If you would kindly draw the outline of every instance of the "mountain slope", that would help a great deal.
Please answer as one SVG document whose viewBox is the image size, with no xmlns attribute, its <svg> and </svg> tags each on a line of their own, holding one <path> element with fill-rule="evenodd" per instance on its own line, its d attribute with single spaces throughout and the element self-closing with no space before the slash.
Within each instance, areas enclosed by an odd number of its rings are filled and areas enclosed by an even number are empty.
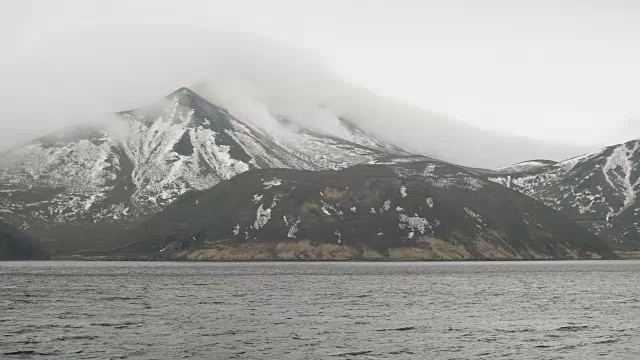
<svg viewBox="0 0 640 360">
<path fill-rule="evenodd" d="M 42 239 L 56 250 L 64 252 L 95 248 L 110 248 L 119 232 L 162 209 L 187 192 L 207 189 L 236 175 L 255 168 L 285 168 L 315 170 L 344 168 L 355 164 L 384 161 L 409 154 L 369 136 L 351 124 L 345 131 L 354 135 L 348 140 L 305 129 L 284 127 L 276 137 L 235 118 L 224 109 L 210 103 L 190 90 L 183 87 L 153 105 L 115 114 L 109 122 L 65 130 L 36 140 L 24 146 L 0 155 L 0 218 Z"/>
<path fill-rule="evenodd" d="M 39 259 L 46 259 L 46 254 L 41 249 L 37 241 L 8 224 L 0 221 L 0 260 L 16 260 Z"/>
<path fill-rule="evenodd" d="M 522 162 L 512 165 L 496 169 L 492 172 L 499 174 L 508 174 L 532 171 L 551 165 L 557 164 L 557 161 L 545 160 L 531 160 Z"/>
<path fill-rule="evenodd" d="M 358 259 L 426 260 L 433 259 L 532 259 L 613 258 L 613 253 L 603 241 L 548 207 L 528 197 L 488 181 L 456 166 L 436 161 L 422 161 L 409 163 L 382 165 L 358 165 L 344 170 L 315 172 L 279 169 L 250 171 L 223 182 L 208 191 L 190 192 L 126 235 L 131 245 L 119 250 L 120 254 L 158 258 L 233 260 Z"/>
<path fill-rule="evenodd" d="M 623 144 L 611 146 L 594 153 L 581 156 L 558 163 L 539 167 L 529 170 L 491 175 L 490 179 L 539 200 L 571 217 L 585 226 L 594 233 L 606 239 L 620 249 L 640 249 L 640 205 L 638 201 L 640 193 L 640 140 L 635 140 Z"/>
</svg>

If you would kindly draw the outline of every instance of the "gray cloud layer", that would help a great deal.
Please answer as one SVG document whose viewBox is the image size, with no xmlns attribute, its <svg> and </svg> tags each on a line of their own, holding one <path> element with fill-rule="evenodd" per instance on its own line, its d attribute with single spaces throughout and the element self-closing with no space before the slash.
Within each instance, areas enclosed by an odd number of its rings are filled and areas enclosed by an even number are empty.
<svg viewBox="0 0 640 360">
<path fill-rule="evenodd" d="M 466 165 L 488 167 L 495 167 L 533 158 L 564 159 L 578 154 L 588 149 L 541 142 L 480 129 L 394 99 L 384 98 L 372 92 L 346 82 L 322 59 L 309 51 L 276 43 L 250 35 L 223 33 L 212 33 L 202 30 L 180 27 L 119 26 L 99 28 L 90 31 L 53 34 L 29 61 L 4 65 L 0 71 L 3 80 L 0 86 L 0 149 L 59 128 L 98 118 L 103 114 L 144 105 L 182 86 L 190 86 L 239 117 L 266 128 L 274 128 L 274 117 L 283 117 L 328 131 L 335 131 L 335 117 L 345 116 L 380 137 L 412 150 Z"/>
</svg>

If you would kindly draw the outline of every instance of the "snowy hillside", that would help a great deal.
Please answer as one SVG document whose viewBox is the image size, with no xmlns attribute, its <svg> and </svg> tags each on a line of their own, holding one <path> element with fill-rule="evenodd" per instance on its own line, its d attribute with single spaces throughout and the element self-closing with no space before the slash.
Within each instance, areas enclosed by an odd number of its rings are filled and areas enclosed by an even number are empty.
<svg viewBox="0 0 640 360">
<path fill-rule="evenodd" d="M 134 222 L 163 208 L 188 191 L 208 189 L 222 181 L 254 168 L 285 168 L 315 170 L 345 168 L 358 163 L 373 163 L 410 155 L 367 134 L 346 121 L 345 133 L 353 135 L 348 140 L 297 127 L 284 127 L 276 137 L 240 121 L 225 110 L 210 103 L 190 90 L 182 88 L 153 105 L 116 114 L 109 123 L 65 130 L 36 140 L 22 147 L 0 155 L 0 217 L 9 222 L 40 237 L 56 239 L 62 235 L 56 230 L 72 224 L 98 225 Z M 65 231 L 64 237 L 88 236 L 75 231 Z"/>
<path fill-rule="evenodd" d="M 126 235 L 131 244 L 121 249 L 121 256 L 142 256 L 146 258 L 205 260 L 338 260 L 356 259 L 367 260 L 556 259 L 586 259 L 615 257 L 604 241 L 546 206 L 526 196 L 516 193 L 454 165 L 436 161 L 421 161 L 391 165 L 357 165 L 341 171 L 307 171 L 280 169 L 255 170 L 244 173 L 209 190 L 187 194 Z M 235 204 L 226 208 L 218 204 Z"/>
<path fill-rule="evenodd" d="M 640 139 L 622 144 L 608 147 L 598 152 L 577 157 L 552 165 L 519 171 L 505 172 L 497 176 L 491 176 L 490 179 L 541 201 L 550 206 L 563 212 L 586 226 L 595 233 L 608 239 L 621 248 L 640 248 L 640 204 L 638 200 L 640 192 Z"/>
<path fill-rule="evenodd" d="M 535 170 L 547 166 L 553 165 L 558 162 L 547 160 L 531 160 L 522 162 L 512 165 L 495 169 L 494 172 L 500 174 L 507 174 L 516 173 Z"/>
</svg>

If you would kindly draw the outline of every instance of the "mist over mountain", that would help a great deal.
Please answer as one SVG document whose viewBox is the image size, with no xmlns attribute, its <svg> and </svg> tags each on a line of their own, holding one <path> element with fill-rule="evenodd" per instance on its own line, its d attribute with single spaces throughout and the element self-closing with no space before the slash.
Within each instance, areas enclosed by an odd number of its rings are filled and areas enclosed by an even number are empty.
<svg viewBox="0 0 640 360">
<path fill-rule="evenodd" d="M 281 121 L 277 132 L 270 132 L 235 118 L 225 109 L 213 104 L 187 88 L 181 88 L 150 104 L 112 114 L 107 121 L 56 131 L 0 155 L 0 218 L 38 238 L 47 240 L 45 245 L 58 252 L 105 249 L 115 246 L 120 232 L 167 206 L 188 192 L 208 189 L 243 172 L 258 168 L 283 168 L 313 170 L 342 169 L 356 164 L 424 160 L 424 156 L 416 156 L 378 139 L 357 127 L 347 119 L 340 119 L 342 137 L 298 126 L 285 120 Z"/>
<path fill-rule="evenodd" d="M 1 71 L 4 80 L 0 87 L 0 96 L 7 100 L 0 104 L 1 122 L 4 130 L 0 136 L 0 149 L 7 149 L 36 135 L 42 135 L 64 126 L 99 119 L 108 113 L 150 102 L 182 86 L 189 86 L 209 100 L 226 108 L 236 117 L 270 131 L 277 131 L 279 120 L 285 119 L 340 136 L 339 118 L 345 117 L 378 137 L 404 149 L 464 165 L 493 168 L 533 158 L 563 159 L 589 150 L 572 146 L 549 143 L 482 129 L 397 99 L 387 98 L 347 81 L 324 60 L 312 52 L 250 35 L 231 33 L 212 33 L 202 30 L 180 27 L 119 26 L 99 28 L 78 32 L 52 34 L 31 61 L 4 65 Z"/>
<path fill-rule="evenodd" d="M 640 1 L 528 0 L 321 0 L 0 0 L 0 359 L 434 359 L 592 359 L 640 359 L 640 105 L 636 94 L 640 76 Z"/>
</svg>

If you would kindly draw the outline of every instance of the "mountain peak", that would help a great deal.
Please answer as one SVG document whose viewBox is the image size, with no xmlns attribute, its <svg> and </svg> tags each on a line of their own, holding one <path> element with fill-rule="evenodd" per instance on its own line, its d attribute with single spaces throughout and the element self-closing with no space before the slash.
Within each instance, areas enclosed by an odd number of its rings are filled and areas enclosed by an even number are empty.
<svg viewBox="0 0 640 360">
<path fill-rule="evenodd" d="M 68 226 L 77 227 L 76 236 L 69 244 L 70 248 L 90 248 L 80 237 L 92 228 L 104 235 L 91 238 L 92 245 L 104 250 L 111 241 L 113 232 L 141 221 L 146 217 L 162 209 L 188 192 L 205 190 L 250 169 L 283 168 L 306 170 L 336 170 L 359 164 L 390 162 L 401 154 L 363 135 L 346 133 L 345 137 L 329 136 L 311 131 L 292 131 L 273 134 L 237 119 L 225 109 L 213 104 L 187 87 L 182 87 L 148 105 L 116 113 L 113 122 L 71 132 L 65 131 L 17 149 L 9 155 L 0 157 L 0 187 L 11 191 L 0 191 L 0 213 L 6 220 L 36 236 L 48 239 L 69 239 Z M 23 190 L 32 195 L 24 201 L 14 196 L 14 190 L 21 194 Z M 67 243 L 60 242 L 55 245 L 65 249 Z M 12 212 L 10 217 L 1 213 L 5 209 Z M 43 219 L 38 211 L 47 214 Z"/>
<path fill-rule="evenodd" d="M 167 107 L 167 104 L 177 102 L 178 104 L 191 109 L 200 110 L 204 109 L 203 112 L 211 111 L 213 109 L 224 112 L 225 114 L 229 114 L 227 110 L 212 103 L 187 87 L 180 87 L 152 104 L 115 113 L 116 115 L 131 114 L 135 113 L 144 114 L 148 118 L 157 118 L 157 117 L 162 109 Z"/>
<path fill-rule="evenodd" d="M 170 100 L 177 99 L 181 104 L 189 106 L 194 102 L 201 102 L 210 103 L 208 101 L 198 94 L 192 90 L 186 87 L 182 87 L 167 95 L 165 98 Z"/>
<path fill-rule="evenodd" d="M 192 90 L 187 87 L 181 87 L 168 95 L 167 94 L 167 98 L 169 98 L 177 96 L 200 96 Z"/>
<path fill-rule="evenodd" d="M 212 116 L 212 113 L 224 113 L 224 117 L 228 116 L 228 110 L 211 102 L 194 91 L 187 87 L 182 87 L 165 96 L 165 99 L 171 102 L 177 101 L 181 105 L 194 110 L 198 116 L 205 118 L 209 117 L 218 118 L 218 116 Z"/>
</svg>

